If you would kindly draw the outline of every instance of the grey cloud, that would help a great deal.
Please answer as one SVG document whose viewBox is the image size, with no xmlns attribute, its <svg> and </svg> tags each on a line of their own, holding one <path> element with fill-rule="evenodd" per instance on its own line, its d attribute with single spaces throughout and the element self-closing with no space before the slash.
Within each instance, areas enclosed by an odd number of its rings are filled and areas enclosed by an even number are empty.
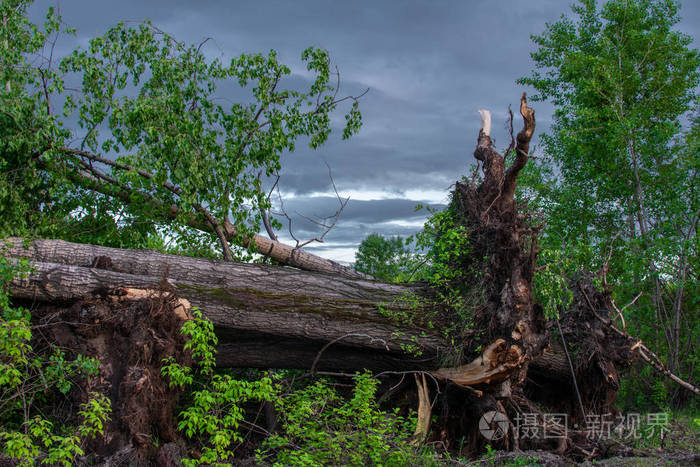
<svg viewBox="0 0 700 467">
<path fill-rule="evenodd" d="M 370 91 L 361 101 L 364 129 L 348 141 L 341 141 L 337 133 L 321 148 L 313 152 L 301 142 L 293 154 L 283 154 L 282 192 L 301 195 L 331 190 L 324 161 L 331 165 L 338 190 L 383 190 L 400 195 L 408 189 L 447 190 L 470 166 L 479 123 L 476 111 L 485 107 L 493 112 L 493 133 L 500 148 L 508 145 L 508 135 L 504 128 L 507 105 L 512 104 L 517 117 L 518 98 L 524 89 L 514 83 L 517 78 L 528 74 L 533 65 L 528 54 L 534 49 L 528 35 L 542 33 L 546 22 L 556 21 L 562 14 L 570 14 L 570 1 L 552 0 L 459 1 L 433 0 L 329 2 L 325 0 L 292 1 L 280 0 L 199 1 L 169 0 L 98 2 L 86 0 L 62 1 L 60 5 L 66 22 L 78 28 L 78 38 L 59 42 L 57 51 L 64 53 L 121 20 L 151 19 L 156 25 L 183 41 L 198 43 L 208 36 L 213 39 L 206 47 L 208 55 L 226 60 L 241 53 L 277 50 L 281 61 L 290 65 L 294 73 L 285 85 L 302 89 L 309 81 L 299 57 L 302 50 L 310 45 L 326 48 L 341 72 L 342 93 L 357 94 L 369 87 Z M 391 219 L 413 219 L 411 200 L 384 200 L 368 202 L 352 201 L 332 235 L 334 243 L 356 244 L 366 234 L 379 229 L 386 233 L 397 226 L 386 223 Z M 694 37 L 697 48 L 700 23 L 700 2 L 686 1 L 681 10 L 680 29 Z M 326 200 L 298 198 L 290 204 L 306 214 L 325 213 Z M 234 84 L 223 84 L 219 90 L 222 102 L 246 100 L 248 95 Z M 546 130 L 551 122 L 552 106 L 537 102 L 538 135 Z M 36 20 L 52 2 L 39 1 L 31 9 Z M 336 126 L 342 125 L 341 113 L 333 121 Z M 521 123 L 516 117 L 515 130 Z"/>
<path fill-rule="evenodd" d="M 362 223 L 375 223 L 423 216 L 423 214 L 416 214 L 416 207 L 420 201 L 404 199 L 358 200 L 350 199 L 342 213 L 341 219 Z M 318 197 L 298 197 L 285 200 L 284 205 L 285 209 L 289 214 L 297 212 L 309 217 L 322 218 L 332 214 L 338 209 L 339 203 L 337 198 L 320 196 Z M 430 207 L 442 207 L 437 204 Z"/>
<path fill-rule="evenodd" d="M 416 210 L 419 201 L 398 199 L 368 200 L 350 200 L 341 214 L 335 227 L 327 236 L 327 240 L 332 243 L 334 248 L 340 244 L 355 245 L 368 234 L 376 232 L 386 236 L 400 235 L 405 236 L 412 235 L 422 229 L 422 224 L 429 215 L 427 209 Z M 301 241 L 320 236 L 325 230 L 304 217 L 320 222 L 337 211 L 339 207 L 338 199 L 329 197 L 295 197 L 284 202 L 285 211 L 292 220 L 292 232 Z M 280 233 L 281 237 L 288 237 L 288 222 L 283 216 L 275 216 L 284 226 Z M 430 205 L 435 209 L 442 209 L 443 205 Z"/>
</svg>

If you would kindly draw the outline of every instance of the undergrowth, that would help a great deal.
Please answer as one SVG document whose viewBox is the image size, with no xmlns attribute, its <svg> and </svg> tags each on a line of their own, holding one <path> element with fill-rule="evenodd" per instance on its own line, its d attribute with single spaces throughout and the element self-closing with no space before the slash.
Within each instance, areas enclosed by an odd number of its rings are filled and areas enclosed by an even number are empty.
<svg viewBox="0 0 700 467">
<path fill-rule="evenodd" d="M 269 373 L 255 380 L 238 378 L 215 370 L 217 340 L 211 321 L 203 317 L 199 309 L 193 308 L 193 318 L 185 322 L 181 331 L 189 339 L 185 347 L 197 364 L 192 367 L 180 364 L 171 358 L 164 361 L 162 372 L 168 379 L 171 386 L 178 386 L 188 391 L 187 400 L 179 414 L 178 428 L 194 448 L 183 461 L 184 465 L 229 465 L 236 457 L 236 452 L 251 429 L 266 431 L 250 420 L 267 403 L 273 403 L 278 417 L 278 430 L 266 433 L 255 456 L 258 465 L 404 465 L 413 464 L 430 465 L 433 452 L 410 445 L 416 423 L 412 413 L 407 418 L 394 411 L 383 411 L 375 400 L 378 381 L 368 372 L 356 374 L 350 394 L 338 392 L 331 381 L 320 379 L 302 385 L 284 377 L 290 372 Z"/>
<path fill-rule="evenodd" d="M 110 401 L 104 394 L 90 393 L 86 401 L 74 408 L 69 394 L 79 379 L 95 377 L 100 363 L 94 359 L 79 355 L 72 359 L 61 349 L 53 347 L 39 351 L 35 349 L 32 340 L 33 333 L 30 310 L 13 305 L 8 294 L 9 285 L 13 278 L 21 278 L 29 271 L 28 262 L 10 262 L 7 258 L 0 256 L 0 455 L 10 459 L 14 465 L 27 466 L 42 464 L 71 466 L 78 456 L 83 456 L 87 440 L 102 434 L 111 410 Z"/>
</svg>

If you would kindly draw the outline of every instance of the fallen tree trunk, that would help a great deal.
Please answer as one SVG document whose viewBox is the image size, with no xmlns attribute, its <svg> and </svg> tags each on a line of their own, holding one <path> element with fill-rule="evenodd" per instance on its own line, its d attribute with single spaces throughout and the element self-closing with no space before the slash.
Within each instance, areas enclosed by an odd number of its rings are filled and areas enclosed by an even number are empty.
<svg viewBox="0 0 700 467">
<path fill-rule="evenodd" d="M 33 270 L 28 277 L 13 281 L 11 292 L 15 298 L 33 301 L 68 304 L 101 295 L 116 300 L 133 299 L 128 295 L 128 289 L 160 290 L 165 285 L 172 287 L 193 306 L 199 306 L 215 324 L 220 340 L 218 362 L 222 367 L 309 368 L 326 342 L 339 339 L 337 343 L 324 351 L 318 369 L 434 369 L 440 364 L 438 355 L 448 347 L 434 331 L 398 326 L 385 315 L 392 312 L 418 314 L 426 304 L 418 305 L 408 297 L 429 297 L 425 287 L 382 283 L 377 281 L 356 280 L 302 272 L 289 268 L 168 255 L 149 250 L 127 250 L 55 240 L 37 239 L 27 243 L 21 238 L 11 238 L 4 241 L 3 255 L 11 258 L 31 260 Z M 571 375 L 562 346 L 558 343 L 531 364 L 531 372 L 570 384 Z M 404 351 L 406 344 L 416 344 L 423 354 L 419 358 Z"/>
<path fill-rule="evenodd" d="M 72 243 L 58 240 L 35 240 L 26 246 L 21 238 L 9 239 L 5 256 L 30 260 L 33 269 L 26 278 L 12 282 L 11 293 L 15 298 L 45 302 L 75 303 L 79 300 L 101 296 L 117 300 L 129 299 L 129 289 L 153 290 L 173 290 L 192 305 L 199 307 L 214 324 L 220 341 L 219 363 L 224 366 L 293 368 L 309 368 L 320 348 L 336 339 L 338 343 L 325 351 L 321 367 L 355 369 L 438 368 L 438 356 L 444 344 L 436 332 L 396 325 L 389 315 L 420 313 L 424 305 L 414 298 L 426 296 L 427 290 L 423 288 L 304 272 L 290 268 L 168 255 L 146 250 L 127 250 Z M 405 351 L 408 346 L 421 351 L 418 357 Z"/>
</svg>

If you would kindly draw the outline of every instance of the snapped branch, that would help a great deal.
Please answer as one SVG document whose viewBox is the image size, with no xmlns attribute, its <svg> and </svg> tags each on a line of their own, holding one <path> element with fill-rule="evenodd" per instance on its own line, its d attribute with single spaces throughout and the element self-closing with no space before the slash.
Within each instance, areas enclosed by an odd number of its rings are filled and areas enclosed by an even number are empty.
<svg viewBox="0 0 700 467">
<path fill-rule="evenodd" d="M 519 173 L 524 167 L 528 159 L 530 142 L 535 128 L 535 114 L 533 109 L 527 106 L 526 93 L 522 94 L 520 106 L 520 112 L 523 118 L 523 128 L 518 134 L 516 138 L 517 142 L 515 147 L 516 153 L 516 157 L 514 161 L 507 170 L 503 186 L 503 198 L 512 201 L 517 183 L 517 177 Z"/>
</svg>

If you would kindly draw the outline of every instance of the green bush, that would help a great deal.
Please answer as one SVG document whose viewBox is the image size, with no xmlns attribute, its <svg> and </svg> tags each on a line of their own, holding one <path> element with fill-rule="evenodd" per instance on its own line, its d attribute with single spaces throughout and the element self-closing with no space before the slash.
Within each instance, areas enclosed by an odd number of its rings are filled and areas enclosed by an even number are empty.
<svg viewBox="0 0 700 467">
<path fill-rule="evenodd" d="M 31 313 L 24 308 L 12 306 L 8 293 L 9 282 L 15 277 L 26 273 L 29 267 L 26 262 L 14 263 L 0 256 L 0 455 L 8 457 L 20 465 L 34 465 L 38 462 L 45 464 L 71 466 L 76 456 L 84 455 L 83 447 L 86 440 L 102 434 L 111 409 L 109 399 L 102 394 L 90 393 L 88 401 L 81 405 L 78 414 L 80 421 L 73 425 L 64 423 L 57 418 L 46 415 L 56 398 L 68 394 L 77 378 L 96 375 L 100 364 L 96 360 L 78 355 L 75 360 L 70 360 L 62 350 L 54 348 L 47 353 L 38 353 L 32 348 Z"/>
<path fill-rule="evenodd" d="M 219 374 L 214 372 L 217 339 L 211 321 L 204 317 L 196 307 L 192 310 L 194 317 L 184 323 L 180 332 L 190 340 L 184 345 L 198 364 L 196 368 L 182 365 L 171 358 L 165 360 L 161 371 L 169 380 L 171 386 L 179 386 L 190 390 L 191 403 L 180 412 L 178 427 L 189 439 L 201 445 L 201 456 L 196 459 L 188 458 L 183 460 L 184 465 L 227 465 L 234 456 L 232 447 L 243 440 L 238 428 L 245 417 L 244 404 L 250 401 L 268 401 L 273 399 L 277 393 L 270 377 L 264 377 L 257 381 L 238 380 L 227 374 Z"/>
<path fill-rule="evenodd" d="M 276 406 L 281 415 L 282 431 L 267 438 L 258 454 L 258 461 L 278 465 L 297 465 L 301 466 L 324 465 L 407 465 L 415 461 L 416 454 L 410 444 L 414 422 L 400 416 L 396 412 L 386 412 L 379 409 L 375 397 L 378 381 L 367 372 L 355 376 L 355 386 L 349 399 L 342 398 L 329 382 L 321 380 L 276 400 Z"/>
</svg>

